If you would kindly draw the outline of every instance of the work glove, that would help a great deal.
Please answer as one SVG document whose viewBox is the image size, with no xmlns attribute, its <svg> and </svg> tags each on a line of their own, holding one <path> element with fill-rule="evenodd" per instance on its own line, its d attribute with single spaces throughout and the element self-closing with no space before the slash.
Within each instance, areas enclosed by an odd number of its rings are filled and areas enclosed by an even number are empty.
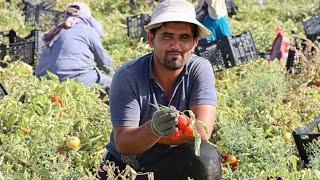
<svg viewBox="0 0 320 180">
<path fill-rule="evenodd" d="M 178 112 L 175 107 L 171 106 L 169 107 L 167 107 L 159 109 L 153 113 L 152 122 L 152 129 L 154 133 L 155 134 L 159 136 L 169 136 L 173 134 L 177 131 L 176 126 L 178 122 L 177 119 L 179 113 Z"/>
</svg>

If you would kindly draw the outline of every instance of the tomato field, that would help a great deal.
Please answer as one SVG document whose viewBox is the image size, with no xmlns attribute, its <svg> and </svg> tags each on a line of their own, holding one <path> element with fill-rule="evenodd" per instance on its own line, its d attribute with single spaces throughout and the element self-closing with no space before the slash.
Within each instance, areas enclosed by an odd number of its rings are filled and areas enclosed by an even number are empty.
<svg viewBox="0 0 320 180">
<path fill-rule="evenodd" d="M 305 127 L 320 115 L 320 58 L 319 47 L 315 44 L 313 54 L 309 51 L 302 52 L 303 67 L 301 72 L 297 74 L 287 72 L 284 68 L 282 62 L 277 60 L 271 61 L 261 58 L 246 64 L 215 73 L 217 91 L 219 100 L 215 132 L 210 141 L 216 145 L 222 155 L 223 179 L 304 179 L 311 180 L 320 179 L 320 139 L 308 147 L 310 162 L 305 167 L 299 156 L 292 134 L 294 128 Z M 108 142 L 111 129 L 111 123 L 109 113 L 109 107 L 101 97 L 103 95 L 97 86 L 89 89 L 83 85 L 70 80 L 60 83 L 54 74 L 49 75 L 53 80 L 37 79 L 33 74 L 35 68 L 20 61 L 11 62 L 11 57 L 5 56 L 6 67 L 0 68 L 0 82 L 9 94 L 0 99 L 0 179 L 94 179 L 94 174 L 102 158 L 105 146 Z M 280 26 L 288 36 L 305 38 L 301 22 L 320 11 L 320 4 L 318 0 L 266 0 L 264 6 L 259 6 L 259 0 L 234 0 L 239 7 L 238 14 L 229 19 L 235 35 L 247 30 L 251 30 L 258 52 L 268 52 L 275 37 L 275 29 Z M 89 4 L 93 11 L 93 15 L 103 23 L 106 33 L 103 42 L 105 48 L 114 61 L 116 69 L 123 64 L 152 50 L 142 40 L 126 37 L 126 17 L 143 13 L 151 13 L 154 2 L 149 0 L 136 0 L 137 5 L 135 9 L 129 6 L 129 1 L 125 0 L 114 1 L 110 0 L 101 1 L 91 0 L 82 0 Z M 0 0 L 0 31 L 13 29 L 23 36 L 27 35 L 35 26 L 24 24 L 21 1 L 13 0 L 9 3 Z M 70 0 L 60 0 L 53 9 L 62 10 Z M 293 29 L 299 33 L 292 34 Z"/>
</svg>

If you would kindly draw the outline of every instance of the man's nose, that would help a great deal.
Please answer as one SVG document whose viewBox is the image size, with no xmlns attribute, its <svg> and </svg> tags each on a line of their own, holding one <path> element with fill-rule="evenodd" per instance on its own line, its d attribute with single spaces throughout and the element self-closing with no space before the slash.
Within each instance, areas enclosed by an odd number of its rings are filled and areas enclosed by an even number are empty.
<svg viewBox="0 0 320 180">
<path fill-rule="evenodd" d="M 180 43 L 179 38 L 172 38 L 170 46 L 170 48 L 175 49 L 180 49 Z"/>
</svg>

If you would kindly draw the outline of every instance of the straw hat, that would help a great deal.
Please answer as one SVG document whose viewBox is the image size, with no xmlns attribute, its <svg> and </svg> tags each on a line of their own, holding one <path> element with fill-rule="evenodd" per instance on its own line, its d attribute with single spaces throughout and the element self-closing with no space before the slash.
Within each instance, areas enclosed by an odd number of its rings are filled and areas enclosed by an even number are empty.
<svg viewBox="0 0 320 180">
<path fill-rule="evenodd" d="M 173 21 L 191 23 L 197 25 L 199 30 L 199 34 L 201 38 L 211 35 L 211 31 L 209 30 L 204 26 L 196 19 L 196 15 L 194 7 L 192 4 L 185 0 L 163 0 L 157 4 L 152 13 L 151 20 L 149 24 L 145 26 L 146 31 L 159 27 L 164 22 L 175 22 Z"/>
</svg>

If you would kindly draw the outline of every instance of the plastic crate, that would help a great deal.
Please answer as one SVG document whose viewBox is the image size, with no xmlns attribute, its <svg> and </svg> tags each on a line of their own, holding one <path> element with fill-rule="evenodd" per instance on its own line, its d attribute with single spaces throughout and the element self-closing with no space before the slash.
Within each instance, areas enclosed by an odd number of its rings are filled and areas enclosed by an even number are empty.
<svg viewBox="0 0 320 180">
<path fill-rule="evenodd" d="M 245 32 L 245 33 L 235 36 L 224 37 L 224 38 L 218 40 L 219 47 L 224 55 L 225 61 L 226 63 L 227 61 L 226 67 L 238 66 L 239 65 L 245 64 L 249 62 L 258 58 L 258 53 L 252 35 L 250 31 Z"/>
<path fill-rule="evenodd" d="M 148 24 L 150 21 L 150 16 L 147 14 L 141 14 L 139 15 L 127 17 L 127 33 L 128 37 L 138 38 L 143 37 L 145 41 L 146 39 L 146 33 L 144 29 L 144 26 Z"/>
<path fill-rule="evenodd" d="M 2 33 L 0 47 L 0 61 L 5 57 L 3 56 L 8 55 L 15 60 L 20 60 L 30 65 L 33 65 L 34 63 L 35 58 L 35 54 L 39 52 L 40 48 L 40 31 L 38 30 L 33 30 L 29 35 L 24 38 L 19 37 L 15 31 L 13 30 L 9 30 L 11 31 L 6 31 L 9 33 Z"/>
<path fill-rule="evenodd" d="M 309 155 L 306 149 L 310 143 L 316 141 L 314 140 L 320 139 L 320 117 L 317 117 L 316 119 L 305 128 L 297 128 L 293 131 L 293 135 L 298 152 L 301 160 L 302 160 L 305 167 L 308 165 L 309 161 Z"/>
<path fill-rule="evenodd" d="M 54 7 L 56 3 L 56 0 L 22 0 L 25 5 L 37 6 L 41 6 L 44 9 L 50 9 Z"/>
<path fill-rule="evenodd" d="M 26 40 L 18 36 L 16 32 L 14 30 L 10 30 L 8 31 L 4 31 L 0 32 L 0 42 L 3 43 L 7 44 L 11 43 L 20 42 L 25 42 Z"/>
<path fill-rule="evenodd" d="M 9 94 L 7 92 L 1 83 L 0 84 L 0 98 L 4 97 L 5 96 Z"/>
<path fill-rule="evenodd" d="M 37 29 L 32 30 L 26 37 L 20 37 L 17 33 L 17 32 L 12 29 L 8 31 L 1 31 L 0 34 L 0 42 L 3 43 L 9 44 L 11 43 L 24 42 L 28 42 L 39 41 L 41 37 L 41 31 Z"/>
<path fill-rule="evenodd" d="M 306 37 L 312 41 L 315 41 L 319 39 L 320 37 L 320 14 L 318 14 L 311 17 L 311 18 L 304 22 L 302 22 L 306 36 Z"/>
<path fill-rule="evenodd" d="M 238 7 L 233 0 L 226 0 L 226 4 L 228 15 L 229 17 L 233 17 L 232 16 L 237 14 L 238 10 Z"/>
<path fill-rule="evenodd" d="M 198 43 L 197 47 L 195 49 L 195 54 L 209 60 L 213 67 L 214 72 L 223 70 L 226 68 L 225 63 L 222 52 L 221 52 L 216 41 L 212 42 L 207 42 L 207 40 L 203 39 L 201 39 Z"/>
<path fill-rule="evenodd" d="M 35 5 L 35 6 L 28 4 L 27 3 L 24 11 L 25 19 L 25 24 L 33 24 L 39 29 L 44 31 L 49 29 L 53 26 L 57 24 L 65 18 L 65 13 L 63 12 L 52 10 L 46 8 L 41 6 L 42 5 Z"/>
</svg>

